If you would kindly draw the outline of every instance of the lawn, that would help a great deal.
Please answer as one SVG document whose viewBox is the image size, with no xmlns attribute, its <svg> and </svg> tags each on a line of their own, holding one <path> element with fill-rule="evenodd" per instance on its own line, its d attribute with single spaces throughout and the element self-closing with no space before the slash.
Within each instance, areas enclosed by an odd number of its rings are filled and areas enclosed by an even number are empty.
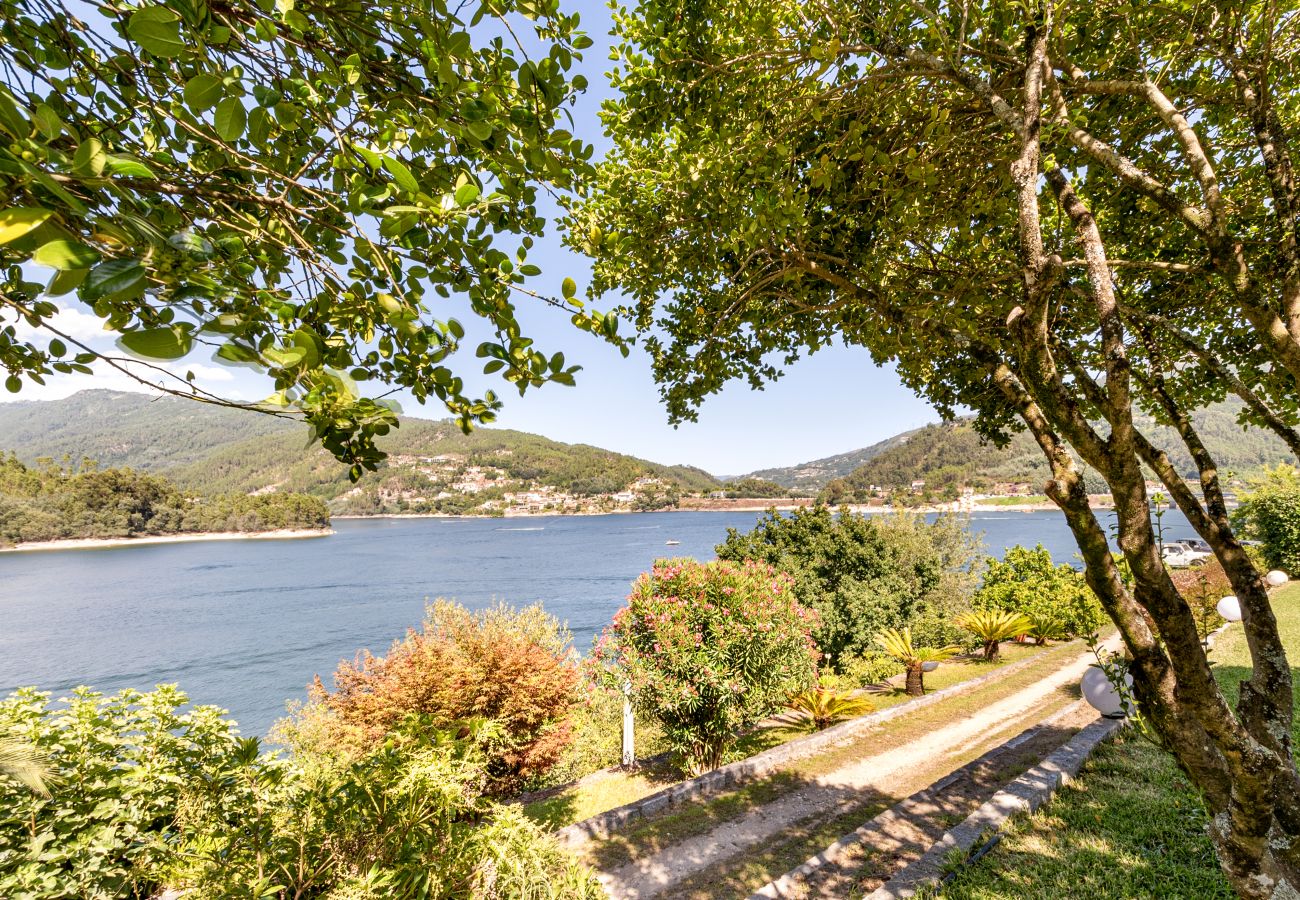
<svg viewBox="0 0 1300 900">
<path fill-rule="evenodd" d="M 609 771 L 597 773 L 558 793 L 525 805 L 524 812 L 536 821 L 549 827 L 558 828 L 643 798 L 686 777 L 666 760 L 631 771 Z M 1045 648 L 1024 644 L 1007 643 L 1002 646 L 1000 662 L 990 664 L 978 659 L 964 658 L 946 662 L 924 677 L 927 691 L 932 692 L 961 683 L 1038 654 Z M 743 759 L 802 736 L 808 732 L 778 726 L 758 728 L 740 739 L 732 756 L 736 759 Z M 872 693 L 872 701 L 879 710 L 910 700 L 900 686 L 892 686 Z"/>
<path fill-rule="evenodd" d="M 1085 896 L 1092 900 L 1126 900 L 1143 897 L 1195 900 L 1235 897 L 1221 873 L 1205 831 L 1205 815 L 1196 793 L 1169 756 L 1136 736 L 1126 734 L 1101 748 L 1071 785 L 1062 789 L 1054 801 L 1034 816 L 1018 820 L 1008 827 L 1000 844 L 980 862 L 961 871 L 942 893 L 949 900 L 1044 900 Z M 1250 664 L 1241 628 L 1236 625 L 1221 636 L 1211 656 L 1220 682 L 1231 699 L 1237 696 L 1237 684 L 1249 676 Z M 1274 607 L 1293 663 L 1300 662 L 1300 585 L 1292 585 L 1274 594 Z M 1294 677 L 1300 682 L 1300 667 L 1293 666 Z"/>
</svg>

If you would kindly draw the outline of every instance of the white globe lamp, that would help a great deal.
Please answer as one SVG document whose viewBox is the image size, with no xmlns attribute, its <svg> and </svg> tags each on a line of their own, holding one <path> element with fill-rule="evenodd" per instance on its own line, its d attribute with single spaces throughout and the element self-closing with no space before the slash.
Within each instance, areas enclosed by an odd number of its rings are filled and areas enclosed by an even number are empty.
<svg viewBox="0 0 1300 900">
<path fill-rule="evenodd" d="M 1241 608 L 1238 599 L 1235 595 L 1230 595 L 1222 598 L 1216 605 L 1216 609 L 1218 613 L 1225 621 L 1232 622 L 1239 622 L 1243 619 Z"/>
<path fill-rule="evenodd" d="M 937 669 L 939 665 L 939 661 L 928 661 L 922 663 L 922 672 L 931 672 Z"/>
<path fill-rule="evenodd" d="M 1267 584 L 1271 587 L 1277 587 L 1288 582 L 1290 578 L 1286 572 L 1279 570 L 1273 570 L 1268 572 L 1265 577 Z"/>
<path fill-rule="evenodd" d="M 1102 669 L 1096 666 L 1091 666 L 1085 672 L 1081 681 L 1081 690 L 1086 701 L 1103 716 L 1109 718 L 1123 718 L 1126 713 L 1123 699 Z M 1132 675 L 1125 674 L 1125 683 L 1131 687 L 1133 683 Z"/>
</svg>

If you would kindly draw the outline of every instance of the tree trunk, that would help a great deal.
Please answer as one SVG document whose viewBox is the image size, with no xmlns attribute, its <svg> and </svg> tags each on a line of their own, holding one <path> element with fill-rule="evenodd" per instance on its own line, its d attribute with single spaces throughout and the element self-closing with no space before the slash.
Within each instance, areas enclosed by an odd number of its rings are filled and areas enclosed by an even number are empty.
<svg viewBox="0 0 1300 900">
<path fill-rule="evenodd" d="M 984 646 L 984 656 L 986 661 L 995 662 L 999 659 L 1000 653 L 1000 641 L 987 641 Z"/>
<path fill-rule="evenodd" d="M 922 696 L 925 692 L 923 678 L 923 669 L 921 663 L 912 663 L 907 666 L 906 681 L 906 693 L 911 696 Z"/>
</svg>

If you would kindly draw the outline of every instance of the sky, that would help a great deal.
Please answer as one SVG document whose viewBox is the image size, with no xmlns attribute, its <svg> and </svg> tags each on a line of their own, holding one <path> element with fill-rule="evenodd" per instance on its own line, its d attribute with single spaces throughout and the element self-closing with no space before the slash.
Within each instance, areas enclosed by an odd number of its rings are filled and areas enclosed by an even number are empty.
<svg viewBox="0 0 1300 900">
<path fill-rule="evenodd" d="M 615 348 L 572 327 L 565 314 L 539 304 L 520 309 L 520 323 L 544 353 L 564 352 L 569 363 L 582 365 L 575 388 L 551 384 L 520 397 L 508 384 L 480 374 L 472 349 L 487 334 L 477 334 L 470 316 L 458 310 L 433 309 L 436 316 L 455 315 L 468 327 L 457 369 L 471 389 L 495 388 L 505 402 L 495 426 L 537 433 L 556 440 L 593 445 L 663 463 L 695 465 L 720 476 L 738 475 L 764 468 L 789 466 L 867 446 L 894 434 L 938 419 L 937 413 L 904 387 L 890 367 L 877 368 L 863 348 L 830 347 L 789 367 L 784 377 L 757 392 L 737 382 L 703 403 L 698 422 L 669 426 L 645 353 L 635 347 L 625 360 Z M 608 147 L 598 120 L 599 103 L 610 94 L 607 81 L 610 16 L 600 0 L 577 0 L 569 6 L 582 12 L 583 26 L 595 42 L 578 68 L 591 85 L 573 110 L 575 135 L 595 145 L 598 159 Z M 270 394 L 269 382 L 247 371 L 218 365 L 209 358 L 196 356 L 170 366 L 179 376 L 192 371 L 197 384 L 234 399 L 257 400 Z M 552 233 L 531 250 L 529 259 L 544 271 L 530 287 L 557 296 L 562 278 L 572 276 L 583 289 L 590 271 L 584 258 L 566 249 Z M 134 380 L 100 366 L 95 376 L 55 376 L 43 387 L 29 384 L 17 395 L 0 391 L 0 400 L 58 399 L 87 388 L 141 390 Z M 58 327 L 100 349 L 109 350 L 113 343 L 92 313 L 63 297 Z M 397 396 L 406 415 L 435 419 L 445 417 L 444 409 Z M 617 304 L 618 297 L 604 297 L 594 305 L 601 310 Z"/>
</svg>

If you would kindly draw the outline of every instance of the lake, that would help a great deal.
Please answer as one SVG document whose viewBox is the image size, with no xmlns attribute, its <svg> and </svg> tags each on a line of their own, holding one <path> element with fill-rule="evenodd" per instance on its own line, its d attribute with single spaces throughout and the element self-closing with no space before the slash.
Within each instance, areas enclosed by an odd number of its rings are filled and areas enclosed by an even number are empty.
<svg viewBox="0 0 1300 900">
<path fill-rule="evenodd" d="M 381 519 L 336 521 L 336 534 L 325 538 L 181 543 L 102 549 L 0 554 L 0 692 L 31 684 L 59 695 L 82 683 L 106 692 L 176 682 L 196 701 L 227 707 L 246 734 L 262 734 L 284 713 L 286 699 L 305 697 L 305 687 L 316 673 L 327 679 L 339 661 L 366 646 L 377 654 L 421 620 L 426 599 L 445 596 L 477 608 L 499 599 L 518 604 L 538 601 L 572 628 L 577 646 L 585 651 L 625 599 L 630 582 L 659 556 L 678 555 L 709 559 L 729 527 L 751 529 L 760 513 L 693 512 L 496 519 Z M 969 522 L 995 556 L 1009 546 L 1044 544 L 1058 561 L 1074 561 L 1076 548 L 1059 512 L 990 512 L 972 514 Z M 1175 512 L 1166 517 L 1167 537 L 1191 536 L 1183 518 Z"/>
</svg>

